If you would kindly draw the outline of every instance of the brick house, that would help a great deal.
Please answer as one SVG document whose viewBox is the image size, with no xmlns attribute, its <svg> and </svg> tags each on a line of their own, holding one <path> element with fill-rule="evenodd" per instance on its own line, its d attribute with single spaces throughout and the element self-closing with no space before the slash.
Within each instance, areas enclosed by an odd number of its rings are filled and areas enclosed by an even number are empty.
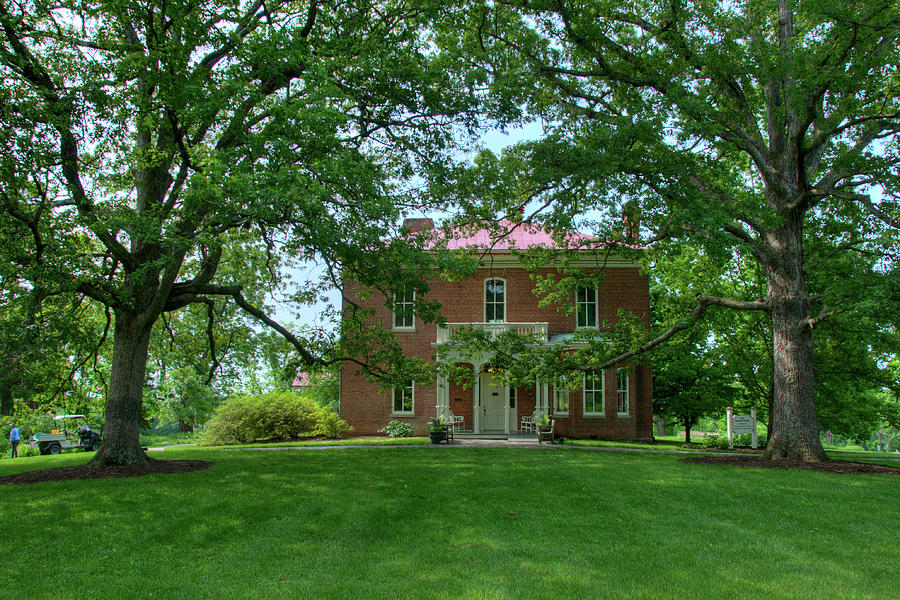
<svg viewBox="0 0 900 600">
<path fill-rule="evenodd" d="M 649 299 L 648 278 L 633 261 L 614 255 L 603 261 L 604 277 L 601 285 L 577 289 L 574 314 L 566 314 L 553 306 L 541 308 L 533 290 L 534 284 L 513 251 L 534 247 L 559 247 L 544 229 L 499 221 L 498 226 L 509 231 L 498 243 L 485 229 L 447 239 L 448 249 L 484 248 L 483 257 L 475 276 L 462 281 L 430 280 L 429 298 L 441 303 L 446 326 L 423 322 L 406 309 L 415 298 L 398 295 L 391 303 L 375 294 L 359 301 L 355 282 L 344 281 L 344 295 L 374 309 L 376 322 L 394 331 L 405 355 L 428 359 L 434 356 L 461 365 L 470 378 L 468 385 L 459 385 L 455 380 L 440 376 L 430 386 L 409 381 L 401 387 L 381 391 L 377 384 L 369 383 L 349 364 L 342 369 L 340 384 L 340 413 L 358 435 L 374 435 L 392 419 L 409 422 L 418 434 L 425 434 L 427 420 L 437 414 L 463 416 L 463 429 L 476 435 L 518 433 L 524 416 L 554 414 L 557 435 L 576 438 L 619 439 L 651 439 L 651 376 L 649 366 L 630 363 L 602 371 L 584 371 L 577 391 L 548 380 L 517 388 L 502 385 L 495 372 L 503 367 L 490 355 L 473 356 L 459 354 L 453 335 L 459 328 L 472 327 L 495 333 L 511 328 L 520 333 L 535 334 L 540 344 L 557 346 L 579 328 L 597 328 L 600 323 L 616 321 L 619 307 L 633 313 L 649 327 Z M 429 219 L 406 219 L 404 226 L 414 231 L 432 226 Z M 565 243 L 571 247 L 584 246 L 591 238 L 573 232 Z M 594 255 L 585 254 L 582 267 L 588 272 L 597 265 Z M 545 275 L 556 269 L 543 269 Z"/>
</svg>

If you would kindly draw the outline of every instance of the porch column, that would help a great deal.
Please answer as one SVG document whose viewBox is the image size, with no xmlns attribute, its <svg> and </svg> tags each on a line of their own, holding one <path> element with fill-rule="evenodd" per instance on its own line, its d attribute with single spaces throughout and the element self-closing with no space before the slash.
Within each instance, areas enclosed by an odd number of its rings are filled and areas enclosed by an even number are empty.
<svg viewBox="0 0 900 600">
<path fill-rule="evenodd" d="M 436 402 L 436 416 L 440 417 L 449 418 L 450 409 L 449 408 L 449 397 L 448 376 L 438 376 L 437 379 Z"/>
<path fill-rule="evenodd" d="M 546 392 L 547 386 L 543 385 L 536 377 L 535 386 L 535 410 L 533 414 L 536 419 L 538 419 L 547 414 L 546 407 Z"/>
<path fill-rule="evenodd" d="M 508 384 L 504 384 L 504 404 L 505 408 L 504 415 L 504 432 L 508 435 L 510 432 L 509 422 L 510 410 L 510 404 L 509 400 L 510 394 L 510 389 Z"/>
<path fill-rule="evenodd" d="M 476 433 L 481 433 L 481 417 L 482 413 L 481 406 L 481 371 L 482 363 L 473 363 L 473 374 L 475 379 L 473 389 L 473 431 Z"/>
</svg>

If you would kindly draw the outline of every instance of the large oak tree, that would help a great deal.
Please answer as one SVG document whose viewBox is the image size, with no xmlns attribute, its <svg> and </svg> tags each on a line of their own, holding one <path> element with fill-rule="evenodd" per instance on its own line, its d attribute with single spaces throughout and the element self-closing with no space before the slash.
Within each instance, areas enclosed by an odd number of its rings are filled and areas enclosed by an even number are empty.
<svg viewBox="0 0 900 600">
<path fill-rule="evenodd" d="M 884 258 L 876 263 L 881 272 L 893 268 L 900 217 L 900 146 L 900 75 L 900 10 L 894 0 L 833 1 L 753 0 L 738 2 L 663 0 L 595 1 L 591 0 L 497 0 L 469 8 L 464 46 L 494 77 L 495 89 L 521 103 L 545 124 L 546 137 L 506 151 L 500 171 L 486 159 L 505 188 L 515 181 L 518 203 L 539 199 L 548 224 L 565 228 L 589 216 L 602 239 L 615 238 L 609 224 L 635 232 L 638 217 L 646 240 L 693 240 L 712 252 L 730 252 L 737 246 L 759 264 L 767 285 L 763 298 L 720 297 L 704 292 L 704 281 L 697 281 L 694 319 L 712 305 L 759 312 L 771 320 L 773 364 L 773 428 L 765 456 L 817 461 L 826 459 L 817 428 L 814 387 L 813 335 L 817 325 L 842 308 L 842 296 L 825 281 L 810 289 L 807 274 L 846 252 L 871 252 Z M 625 206 L 639 207 L 629 216 Z"/>
<path fill-rule="evenodd" d="M 326 287 L 348 273 L 373 286 L 404 271 L 391 260 L 397 245 L 381 243 L 412 199 L 404 182 L 441 155 L 452 133 L 450 122 L 472 126 L 464 117 L 475 104 L 466 100 L 476 81 L 453 79 L 454 70 L 429 38 L 427 24 L 439 6 L 390 0 L 304 1 L 63 0 L 52 3 L 24 0 L 1 0 L 0 5 L 0 113 L 2 206 L 5 223 L 15 227 L 17 280 L 47 293 L 83 295 L 110 308 L 113 315 L 113 353 L 102 447 L 91 464 L 140 464 L 147 460 L 139 445 L 138 430 L 151 330 L 164 313 L 224 298 L 289 338 L 306 364 L 339 360 L 310 339 L 294 336 L 264 314 L 261 295 L 247 294 L 245 284 L 258 281 L 268 272 L 276 282 L 289 260 L 315 260 L 324 267 Z M 271 257 L 236 280 L 219 267 L 227 261 L 240 264 L 242 247 Z M 315 301 L 321 289 L 315 283 L 295 291 L 302 300 Z"/>
</svg>

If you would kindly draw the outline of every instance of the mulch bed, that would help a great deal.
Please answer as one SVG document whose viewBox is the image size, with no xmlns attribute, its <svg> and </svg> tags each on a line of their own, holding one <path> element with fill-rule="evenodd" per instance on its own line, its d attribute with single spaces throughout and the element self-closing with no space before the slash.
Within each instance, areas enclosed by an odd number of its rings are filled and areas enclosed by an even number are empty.
<svg viewBox="0 0 900 600">
<path fill-rule="evenodd" d="M 49 481 L 64 481 L 78 479 L 94 479 L 136 477 L 154 474 L 169 474 L 190 472 L 209 468 L 213 463 L 208 461 L 200 460 L 165 460 L 151 459 L 147 466 L 114 466 L 98 468 L 92 468 L 85 466 L 67 466 L 26 472 L 0 477 L 0 484 L 31 484 Z"/>
<path fill-rule="evenodd" d="M 820 463 L 809 463 L 793 460 L 765 460 L 757 456 L 737 455 L 715 456 L 702 455 L 683 458 L 682 462 L 716 465 L 726 465 L 746 467 L 792 469 L 806 469 L 832 473 L 849 474 L 900 474 L 900 468 L 886 466 L 874 464 L 834 460 Z"/>
</svg>

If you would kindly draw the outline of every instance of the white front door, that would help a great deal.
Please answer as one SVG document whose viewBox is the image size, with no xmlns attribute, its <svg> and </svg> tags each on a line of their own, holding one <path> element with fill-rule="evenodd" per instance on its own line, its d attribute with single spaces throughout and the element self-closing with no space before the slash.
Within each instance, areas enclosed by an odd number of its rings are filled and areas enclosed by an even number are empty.
<svg viewBox="0 0 900 600">
<path fill-rule="evenodd" d="M 505 392 L 505 387 L 501 382 L 494 380 L 492 374 L 484 372 L 481 376 L 481 398 L 484 418 L 482 425 L 482 431 L 489 432 L 501 432 L 506 431 L 507 409 L 507 400 Z"/>
</svg>

